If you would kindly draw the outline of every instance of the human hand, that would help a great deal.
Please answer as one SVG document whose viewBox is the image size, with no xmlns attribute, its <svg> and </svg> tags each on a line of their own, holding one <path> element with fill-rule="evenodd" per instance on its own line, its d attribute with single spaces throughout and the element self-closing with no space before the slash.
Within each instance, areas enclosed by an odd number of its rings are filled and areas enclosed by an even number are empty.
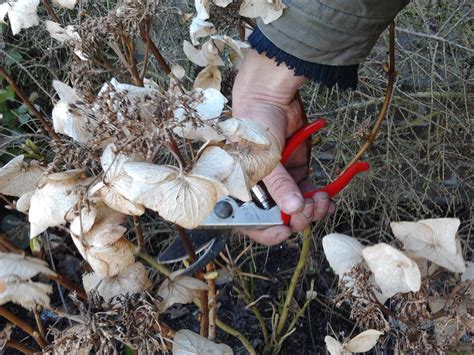
<svg viewBox="0 0 474 355">
<path fill-rule="evenodd" d="M 281 151 L 284 147 L 285 142 L 288 137 L 303 126 L 303 113 L 295 95 L 304 78 L 294 76 L 293 71 L 287 68 L 284 64 L 277 66 L 276 62 L 251 49 L 244 60 L 235 81 L 233 89 L 233 116 L 255 120 L 267 126 L 278 142 Z M 263 180 L 270 194 L 281 210 L 286 213 L 292 215 L 290 226 L 278 226 L 260 230 L 242 230 L 245 234 L 259 243 L 266 245 L 275 245 L 287 239 L 292 233 L 304 230 L 312 221 L 321 220 L 329 213 L 334 212 L 335 208 L 327 193 L 323 192 L 316 193 L 312 198 L 303 198 L 301 191 L 309 191 L 315 188 L 305 181 L 308 174 L 309 153 L 307 146 L 303 143 L 292 155 L 284 167 L 280 164 Z"/>
</svg>

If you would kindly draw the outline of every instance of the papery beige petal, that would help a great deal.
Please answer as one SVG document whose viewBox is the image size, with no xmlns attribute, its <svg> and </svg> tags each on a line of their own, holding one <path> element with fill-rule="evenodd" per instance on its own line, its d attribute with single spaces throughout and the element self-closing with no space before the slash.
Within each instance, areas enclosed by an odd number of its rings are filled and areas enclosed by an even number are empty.
<svg viewBox="0 0 474 355">
<path fill-rule="evenodd" d="M 283 8 L 285 7 L 280 6 L 276 7 L 270 2 L 266 0 L 244 0 L 241 5 L 239 12 L 239 15 L 246 17 L 253 18 L 260 17 L 265 24 L 269 24 L 279 18 L 283 13 Z"/>
<path fill-rule="evenodd" d="M 190 25 L 190 35 L 191 41 L 193 45 L 197 45 L 199 44 L 199 40 L 197 39 L 209 36 L 215 33 L 216 31 L 213 24 L 210 22 L 204 20 L 197 17 L 194 17 Z"/>
<path fill-rule="evenodd" d="M 35 26 L 39 24 L 39 18 L 37 14 L 37 9 L 39 4 L 39 0 L 18 0 L 15 2 L 9 2 L 10 6 L 8 10 L 8 15 L 11 28 L 13 35 L 18 34 L 22 29 L 26 29 Z M 6 7 L 2 10 L 5 11 Z"/>
<path fill-rule="evenodd" d="M 7 15 L 11 8 L 10 4 L 7 2 L 5 2 L 0 4 L 0 22 L 5 24 L 5 18 Z"/>
<path fill-rule="evenodd" d="M 229 195 L 238 199 L 245 202 L 249 201 L 253 198 L 250 193 L 250 189 L 256 184 L 252 181 L 251 181 L 240 162 L 234 159 L 233 168 L 231 174 L 227 178 L 223 180 L 223 183 L 229 191 Z"/>
<path fill-rule="evenodd" d="M 327 349 L 330 354 L 331 355 L 344 355 L 342 351 L 342 344 L 334 338 L 332 336 L 326 335 L 326 337 L 324 338 L 326 346 Z"/>
<path fill-rule="evenodd" d="M 25 213 L 27 213 L 30 207 L 31 201 L 31 199 L 32 195 L 33 197 L 34 191 L 30 191 L 20 196 L 20 197 L 16 202 L 16 207 L 17 211 Z"/>
<path fill-rule="evenodd" d="M 221 87 L 222 76 L 217 66 L 207 66 L 199 72 L 194 82 L 193 87 L 198 88 L 204 89 L 213 88 L 220 91 Z"/>
<path fill-rule="evenodd" d="M 89 294 L 95 290 L 107 301 L 108 301 L 117 296 L 138 293 L 143 291 L 150 287 L 151 283 L 148 278 L 148 274 L 143 264 L 137 262 L 125 269 L 116 276 L 103 278 L 96 273 L 83 274 L 83 284 L 85 291 Z"/>
<path fill-rule="evenodd" d="M 58 180 L 48 179 L 44 186 L 36 190 L 31 198 L 31 203 L 29 211 L 29 222 L 33 225 L 51 227 L 58 226 L 66 223 L 66 214 L 72 210 L 79 203 L 81 195 L 81 183 L 87 183 L 88 179 L 76 179 Z M 38 234 L 30 234 L 31 239 Z"/>
<path fill-rule="evenodd" d="M 374 329 L 369 329 L 359 334 L 355 337 L 347 342 L 344 347 L 345 350 L 356 353 L 366 352 L 373 348 L 376 344 L 380 336 L 384 333 Z"/>
<path fill-rule="evenodd" d="M 281 157 L 278 145 L 274 139 L 274 142 L 266 146 L 246 142 L 226 144 L 223 148 L 228 153 L 237 161 L 240 163 L 248 178 L 252 182 L 252 186 L 272 172 L 279 162 Z"/>
<path fill-rule="evenodd" d="M 47 263 L 41 259 L 20 255 L 22 254 L 0 252 L 0 278 L 5 278 L 9 276 L 14 276 L 22 280 L 27 280 L 35 276 L 40 273 L 47 275 L 55 276 L 57 274 L 49 268 Z"/>
<path fill-rule="evenodd" d="M 223 132 L 230 141 L 235 142 L 240 142 L 241 140 L 245 140 L 251 143 L 262 145 L 269 145 L 273 143 L 273 139 L 271 138 L 271 134 L 266 126 L 258 122 L 252 120 L 246 119 L 234 118 L 230 118 L 220 123 L 219 125 Z"/>
<path fill-rule="evenodd" d="M 159 310 L 163 312 L 174 304 L 176 303 L 185 304 L 192 302 L 194 298 L 199 295 L 199 290 L 208 290 L 208 285 L 203 281 L 187 276 L 178 276 L 172 280 L 170 279 L 165 279 L 160 286 L 158 290 L 158 296 L 162 298 L 162 300 L 158 305 Z"/>
<path fill-rule="evenodd" d="M 234 160 L 226 151 L 219 147 L 215 146 L 207 146 L 200 155 L 196 163 L 191 172 L 196 175 L 206 176 L 212 179 L 219 181 L 223 181 L 232 173 L 234 164 Z"/>
<path fill-rule="evenodd" d="M 237 54 L 239 57 L 243 58 L 244 54 L 242 50 L 250 48 L 250 44 L 237 40 L 236 40 L 229 36 L 225 35 L 214 35 L 210 37 L 214 40 L 215 45 L 220 49 L 220 44 L 229 46 L 233 52 Z M 222 47 L 221 52 L 223 49 Z"/>
<path fill-rule="evenodd" d="M 0 305 L 10 302 L 16 303 L 29 310 L 33 310 L 38 306 L 49 306 L 50 302 L 49 294 L 52 293 L 52 286 L 50 285 L 37 282 L 28 281 L 24 281 L 18 278 L 10 277 L 8 279 L 0 278 Z"/>
<path fill-rule="evenodd" d="M 111 208 L 117 211 L 128 215 L 139 216 L 145 212 L 145 208 L 142 204 L 133 202 L 129 200 L 121 194 L 117 192 L 113 187 L 103 186 L 99 191 L 99 195 L 102 200 Z"/>
<path fill-rule="evenodd" d="M 77 3 L 77 0 L 53 0 L 53 3 L 61 7 L 62 7 L 73 10 Z"/>
<path fill-rule="evenodd" d="M 356 239 L 346 235 L 337 233 L 333 233 L 323 237 L 322 242 L 324 253 L 331 267 L 339 277 L 346 273 L 350 272 L 353 267 L 363 261 L 362 253 L 363 245 Z"/>
<path fill-rule="evenodd" d="M 218 189 L 219 185 L 217 181 L 213 182 L 207 179 L 190 175 L 177 175 L 174 179 L 163 182 L 147 196 L 140 200 L 145 206 L 158 212 L 162 218 L 179 225 L 185 228 L 192 229 L 198 226 L 207 217 L 214 207 L 217 199 L 221 197 L 221 193 Z M 160 200 L 160 203 L 155 202 Z"/>
<path fill-rule="evenodd" d="M 187 329 L 182 329 L 177 332 L 174 338 L 172 351 L 173 355 L 188 355 L 195 354 L 218 355 L 232 355 L 233 353 L 232 349 L 228 345 L 224 344 L 217 344 L 208 339 L 197 334 Z"/>
<path fill-rule="evenodd" d="M 75 29 L 75 27 L 70 25 L 63 28 L 60 24 L 52 21 L 45 20 L 46 30 L 50 33 L 51 37 L 62 43 L 72 40 L 77 41 L 81 39 L 78 33 Z"/>
<path fill-rule="evenodd" d="M 190 61 L 199 66 L 204 67 L 210 65 L 221 66 L 225 64 L 219 54 L 218 50 L 211 41 L 205 42 L 200 49 L 195 48 L 189 41 L 183 40 L 183 50 L 186 56 Z"/>
<path fill-rule="evenodd" d="M 391 222 L 391 228 L 396 238 L 403 242 L 406 249 L 416 255 L 427 259 L 453 272 L 464 272 L 465 266 L 459 239 L 455 236 L 460 224 L 459 218 L 440 218 L 433 219 L 421 220 L 417 222 Z"/>
<path fill-rule="evenodd" d="M 226 8 L 224 7 L 226 7 L 231 3 L 234 1 L 232 0 L 213 0 L 213 3 L 217 6 Z"/>
<path fill-rule="evenodd" d="M 202 94 L 203 96 L 199 103 L 192 106 L 195 108 L 199 115 L 201 119 L 207 120 L 212 119 L 219 117 L 222 113 L 224 106 L 227 102 L 227 100 L 220 92 L 220 91 L 213 88 L 208 88 L 203 90 L 198 88 L 194 90 Z"/>
<path fill-rule="evenodd" d="M 11 196 L 19 197 L 36 189 L 36 186 L 40 178 L 46 170 L 35 161 L 28 163 L 24 162 L 24 155 L 19 155 L 10 161 L 0 169 L 0 193 Z"/>
<path fill-rule="evenodd" d="M 186 73 L 185 69 L 180 65 L 179 64 L 175 64 L 171 66 L 171 73 L 178 79 L 183 79 Z"/>
<path fill-rule="evenodd" d="M 80 235 L 89 232 L 93 225 L 97 214 L 97 209 L 94 205 L 90 205 L 82 208 L 79 215 L 75 216 L 70 225 L 70 229 L 73 234 Z"/>
<path fill-rule="evenodd" d="M 197 14 L 197 18 L 202 19 L 200 20 L 205 20 L 209 18 L 209 0 L 196 0 L 194 1 Z"/>
<path fill-rule="evenodd" d="M 374 246 L 364 248 L 362 254 L 369 268 L 374 275 L 376 282 L 386 297 L 391 297 L 397 293 L 402 293 L 411 291 L 415 292 L 419 290 L 421 285 L 421 276 L 420 271 L 416 263 L 405 255 L 400 251 L 384 243 L 381 243 Z"/>
</svg>

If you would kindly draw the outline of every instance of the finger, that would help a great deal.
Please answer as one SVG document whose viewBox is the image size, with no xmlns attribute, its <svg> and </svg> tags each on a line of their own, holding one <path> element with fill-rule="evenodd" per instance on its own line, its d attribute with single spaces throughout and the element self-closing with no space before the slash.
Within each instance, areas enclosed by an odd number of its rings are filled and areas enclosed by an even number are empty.
<svg viewBox="0 0 474 355">
<path fill-rule="evenodd" d="M 290 228 L 285 226 L 276 226 L 272 227 L 262 230 L 241 230 L 241 232 L 260 244 L 271 246 L 278 244 L 288 239 L 291 234 Z"/>
<path fill-rule="evenodd" d="M 307 227 L 308 227 L 313 219 L 313 217 L 315 206 L 314 200 L 311 198 L 305 198 L 305 206 L 302 212 L 299 213 L 292 216 L 290 224 L 291 231 L 295 233 L 303 231 Z"/>
<path fill-rule="evenodd" d="M 325 192 L 318 192 L 312 196 L 315 203 L 315 206 L 313 214 L 313 220 L 319 221 L 325 218 L 329 211 L 330 205 L 330 200 L 329 195 Z"/>
<path fill-rule="evenodd" d="M 270 194 L 280 209 L 287 214 L 294 214 L 302 211 L 304 207 L 304 200 L 299 188 L 287 170 L 279 163 L 275 169 L 266 177 L 263 180 Z"/>
</svg>

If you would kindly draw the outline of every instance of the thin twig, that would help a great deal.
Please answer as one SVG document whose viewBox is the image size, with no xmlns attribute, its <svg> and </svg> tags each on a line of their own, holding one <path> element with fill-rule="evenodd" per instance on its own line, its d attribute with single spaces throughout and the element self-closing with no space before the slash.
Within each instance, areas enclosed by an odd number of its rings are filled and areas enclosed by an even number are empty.
<svg viewBox="0 0 474 355">
<path fill-rule="evenodd" d="M 215 281 L 213 278 L 207 279 L 207 282 L 209 287 L 208 296 L 209 320 L 209 327 L 208 338 L 211 340 L 215 339 L 216 335 L 216 331 L 217 309 L 217 291 Z M 211 273 L 215 271 L 215 267 L 213 261 L 206 266 L 206 272 Z"/>
<path fill-rule="evenodd" d="M 43 127 L 53 140 L 59 141 L 60 137 L 56 133 L 51 127 L 42 114 L 42 113 L 37 110 L 13 79 L 6 71 L 3 67 L 0 67 L 0 76 L 3 76 L 11 87 L 12 87 L 16 94 L 28 108 L 33 115 L 39 120 Z"/>
<path fill-rule="evenodd" d="M 39 332 L 27 323 L 9 311 L 4 307 L 0 305 L 0 316 L 3 317 L 20 328 L 25 332 L 34 338 L 35 340 L 42 349 L 46 348 L 47 344 L 44 339 L 40 336 Z"/>
<path fill-rule="evenodd" d="M 52 275 L 44 275 L 50 279 L 50 280 L 55 281 L 70 291 L 76 293 L 78 297 L 82 299 L 83 300 L 88 300 L 87 295 L 83 288 L 77 286 L 71 281 L 62 275 L 60 274 L 56 274 L 56 276 Z"/>
<path fill-rule="evenodd" d="M 39 334 L 44 341 L 46 342 L 46 334 L 44 326 L 40 316 L 40 314 L 37 308 L 36 308 L 32 310 L 34 311 L 33 312 L 35 320 L 39 333 Z"/>
<path fill-rule="evenodd" d="M 0 233 L 0 246 L 3 246 L 6 250 L 10 252 L 14 252 L 20 254 L 25 254 L 23 250 L 19 248 L 12 242 L 2 233 Z"/>
<path fill-rule="evenodd" d="M 45 6 L 49 16 L 55 21 L 55 22 L 60 23 L 60 20 L 58 16 L 51 5 L 49 1 L 50 0 L 42 0 L 44 6 Z"/>
<path fill-rule="evenodd" d="M 139 249 L 140 251 L 143 247 L 144 249 L 144 240 L 143 231 L 141 225 L 139 216 L 133 216 L 133 219 L 137 241 Z"/>
<path fill-rule="evenodd" d="M 362 156 L 368 149 L 376 139 L 382 123 L 385 118 L 392 99 L 393 92 L 394 88 L 395 79 L 397 74 L 395 70 L 395 25 L 393 21 L 389 27 L 389 60 L 387 73 L 388 77 L 388 80 L 385 97 L 383 104 L 376 121 L 369 135 L 366 140 L 357 153 L 353 158 L 346 168 L 352 165 L 359 160 Z"/>
<path fill-rule="evenodd" d="M 171 273 L 169 269 L 165 266 L 157 262 L 155 258 L 143 252 L 138 254 L 139 257 L 148 264 L 152 267 L 159 271 L 162 274 L 168 277 L 172 274 Z"/>
</svg>

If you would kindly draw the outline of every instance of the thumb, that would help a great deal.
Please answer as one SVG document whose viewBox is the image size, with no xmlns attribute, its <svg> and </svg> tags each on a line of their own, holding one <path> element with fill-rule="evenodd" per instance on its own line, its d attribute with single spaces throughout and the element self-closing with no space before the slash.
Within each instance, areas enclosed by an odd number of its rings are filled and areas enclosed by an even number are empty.
<svg viewBox="0 0 474 355">
<path fill-rule="evenodd" d="M 263 180 L 270 194 L 280 209 L 287 214 L 294 214 L 302 211 L 305 205 L 303 197 L 299 188 L 291 176 L 280 162 L 273 171 L 266 177 Z"/>
</svg>

